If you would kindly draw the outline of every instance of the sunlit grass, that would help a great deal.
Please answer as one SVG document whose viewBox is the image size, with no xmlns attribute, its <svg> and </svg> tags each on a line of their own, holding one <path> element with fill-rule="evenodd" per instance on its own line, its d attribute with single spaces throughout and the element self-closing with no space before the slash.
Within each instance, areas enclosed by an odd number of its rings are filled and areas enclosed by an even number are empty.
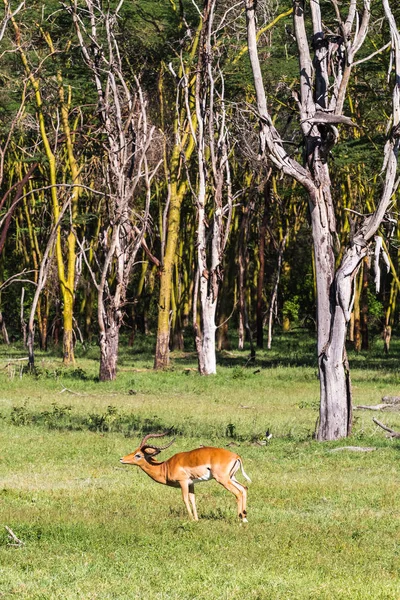
<svg viewBox="0 0 400 600">
<path fill-rule="evenodd" d="M 124 347 L 118 381 L 102 385 L 96 380 L 98 366 L 92 355 L 80 357 L 76 369 L 62 369 L 60 359 L 39 354 L 37 377 L 23 374 L 18 366 L 0 371 L 0 598 L 45 599 L 134 599 L 159 600 L 202 599 L 341 600 L 398 599 L 400 595 L 400 514 L 399 441 L 389 441 L 371 420 L 376 413 L 356 411 L 353 437 L 342 442 L 321 444 L 311 439 L 318 414 L 318 387 L 312 341 L 295 336 L 282 339 L 273 352 L 259 353 L 255 365 L 246 366 L 248 355 L 236 352 L 222 358 L 217 377 L 200 378 L 195 371 L 196 363 L 194 354 L 177 355 L 169 372 L 155 373 L 151 370 L 151 355 Z M 253 482 L 249 485 L 248 526 L 237 523 L 234 498 L 214 481 L 196 488 L 200 522 L 189 522 L 179 491 L 155 484 L 141 470 L 120 465 L 119 457 L 134 449 L 143 432 L 150 428 L 175 428 L 176 442 L 164 455 L 206 444 L 229 445 L 243 457 L 245 468 Z M 372 368 L 354 356 L 352 374 L 355 404 L 378 404 L 383 395 L 400 395 L 399 375 L 390 356 L 385 370 L 374 369 L 380 352 L 372 353 Z M 344 444 L 375 447 L 373 452 L 330 451 Z M 398 413 L 383 413 L 381 420 L 400 430 Z M 9 546 L 6 525 L 25 543 L 20 547 Z M 274 435 L 266 445 L 260 445 L 267 429 Z"/>
</svg>

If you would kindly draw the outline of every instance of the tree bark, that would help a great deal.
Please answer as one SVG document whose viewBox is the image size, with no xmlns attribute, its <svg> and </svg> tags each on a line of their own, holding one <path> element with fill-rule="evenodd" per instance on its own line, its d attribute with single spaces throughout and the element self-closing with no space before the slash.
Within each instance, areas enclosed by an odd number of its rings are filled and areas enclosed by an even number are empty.
<svg viewBox="0 0 400 600">
<path fill-rule="evenodd" d="M 238 349 L 243 351 L 246 338 L 250 342 L 252 353 L 254 352 L 252 334 L 249 321 L 246 297 L 246 289 L 248 264 L 249 260 L 248 247 L 249 230 L 254 211 L 255 199 L 251 197 L 247 205 L 243 207 L 242 217 L 239 234 L 238 249 L 238 306 L 239 316 L 238 339 Z"/>
<path fill-rule="evenodd" d="M 99 341 L 100 347 L 100 360 L 99 377 L 100 381 L 111 381 L 116 379 L 117 371 L 118 354 L 119 344 L 119 337 L 120 325 L 117 319 L 110 319 L 105 330 L 101 332 Z"/>
<path fill-rule="evenodd" d="M 3 339 L 3 342 L 7 345 L 11 344 L 10 343 L 8 334 L 4 318 L 2 312 L 0 312 L 0 327 Z"/>
<path fill-rule="evenodd" d="M 361 341 L 361 349 L 367 351 L 369 350 L 369 336 L 368 319 L 369 315 L 368 298 L 369 274 L 367 262 L 368 261 L 364 260 L 364 264 L 362 282 L 361 296 L 360 319 Z"/>
<path fill-rule="evenodd" d="M 362 285 L 364 269 L 366 266 L 363 260 L 360 270 L 359 274 L 356 279 L 355 284 L 354 311 L 353 309 L 354 322 L 353 333 L 354 350 L 358 353 L 361 349 L 361 322 L 360 301 Z"/>
<path fill-rule="evenodd" d="M 264 334 L 263 330 L 264 318 L 263 314 L 265 306 L 264 298 L 265 272 L 265 248 L 268 218 L 269 214 L 269 208 L 271 201 L 272 184 L 270 179 L 264 184 L 264 205 L 263 214 L 259 230 L 259 241 L 258 245 L 259 263 L 259 268 L 257 276 L 257 293 L 256 316 L 256 340 L 258 348 L 262 349 L 264 345 Z"/>
</svg>

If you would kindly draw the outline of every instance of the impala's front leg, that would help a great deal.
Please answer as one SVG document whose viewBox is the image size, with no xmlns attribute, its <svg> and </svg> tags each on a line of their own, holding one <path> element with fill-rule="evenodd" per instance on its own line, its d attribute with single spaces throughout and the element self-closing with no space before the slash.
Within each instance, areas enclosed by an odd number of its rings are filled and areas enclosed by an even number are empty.
<svg viewBox="0 0 400 600">
<path fill-rule="evenodd" d="M 189 483 L 186 481 L 180 481 L 179 483 L 181 487 L 183 500 L 184 502 L 190 517 L 193 520 L 198 520 L 197 515 L 197 511 L 195 512 L 195 516 L 193 516 L 189 500 Z"/>
<path fill-rule="evenodd" d="M 194 520 L 198 521 L 198 517 L 195 499 L 194 486 L 193 482 L 192 484 L 189 485 L 189 498 L 192 506 L 194 518 Z"/>
</svg>

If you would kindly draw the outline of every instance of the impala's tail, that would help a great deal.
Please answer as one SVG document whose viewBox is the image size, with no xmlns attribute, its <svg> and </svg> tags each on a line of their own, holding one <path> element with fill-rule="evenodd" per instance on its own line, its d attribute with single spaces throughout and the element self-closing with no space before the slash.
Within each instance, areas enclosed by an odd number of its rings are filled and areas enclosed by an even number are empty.
<svg viewBox="0 0 400 600">
<path fill-rule="evenodd" d="M 243 466 L 242 461 L 240 458 L 239 461 L 240 467 L 242 474 L 247 481 L 251 483 L 251 479 L 249 477 L 245 472 Z"/>
</svg>

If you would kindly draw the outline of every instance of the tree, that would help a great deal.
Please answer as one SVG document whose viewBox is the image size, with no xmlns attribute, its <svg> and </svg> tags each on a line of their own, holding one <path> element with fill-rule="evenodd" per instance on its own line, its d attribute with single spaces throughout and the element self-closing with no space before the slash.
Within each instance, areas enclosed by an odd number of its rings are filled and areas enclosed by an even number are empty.
<svg viewBox="0 0 400 600">
<path fill-rule="evenodd" d="M 61 178 L 67 170 L 71 176 L 71 219 L 67 226 L 66 245 L 63 244 L 63 232 L 60 224 L 57 234 L 55 250 L 57 269 L 63 305 L 63 361 L 65 365 L 74 364 L 73 311 L 75 294 L 76 274 L 75 269 L 77 257 L 75 236 L 73 230 L 78 213 L 79 199 L 81 190 L 79 178 L 80 168 L 75 154 L 70 122 L 71 87 L 69 87 L 69 99 L 65 97 L 64 83 L 61 64 L 55 66 L 57 86 L 56 99 L 54 103 L 46 101 L 44 97 L 44 79 L 41 70 L 42 64 L 36 67 L 31 64 L 27 50 L 21 35 L 21 28 L 14 17 L 10 17 L 14 28 L 16 45 L 23 65 L 27 80 L 33 91 L 36 108 L 36 117 L 44 152 L 46 158 L 47 180 L 49 184 L 52 210 L 54 223 L 58 221 L 67 194 L 64 187 L 59 185 Z M 50 33 L 41 27 L 36 25 L 53 58 L 60 52 L 54 45 Z M 61 130 L 63 142 L 61 154 L 64 158 L 59 161 L 59 132 Z M 68 39 L 64 51 L 70 48 L 70 43 Z M 8 7 L 8 0 L 4 0 L 5 6 Z M 60 168 L 59 162 L 63 163 L 64 168 Z"/>
<path fill-rule="evenodd" d="M 356 55 L 366 39 L 371 13 L 369 0 L 364 0 L 362 13 L 359 17 L 357 0 L 349 0 L 347 16 L 343 18 L 337 0 L 332 0 L 328 6 L 316 0 L 310 4 L 312 34 L 310 40 L 306 28 L 306 4 L 304 0 L 293 0 L 293 23 L 298 56 L 300 93 L 296 97 L 304 149 L 303 165 L 289 154 L 269 112 L 257 47 L 256 12 L 256 0 L 245 0 L 249 54 L 253 73 L 260 127 L 261 152 L 277 169 L 299 182 L 308 193 L 313 237 L 317 293 L 318 361 L 320 384 L 320 417 L 317 436 L 321 440 L 330 440 L 345 437 L 350 433 L 352 419 L 350 374 L 345 347 L 345 338 L 353 301 L 354 279 L 361 262 L 368 252 L 389 205 L 395 186 L 399 139 L 397 130 L 400 117 L 400 38 L 388 0 L 383 0 L 383 6 L 390 29 L 394 55 L 395 77 L 393 96 L 392 125 L 389 138 L 386 143 L 383 170 L 385 177 L 379 205 L 371 216 L 360 219 L 357 229 L 350 239 L 338 267 L 334 267 L 337 249 L 337 237 L 334 201 L 332 196 L 329 163 L 330 152 L 338 140 L 338 126 L 355 127 L 354 123 L 343 114 L 346 94 Z M 325 24 L 331 16 L 334 20 L 329 29 Z"/>
<path fill-rule="evenodd" d="M 195 98 L 197 122 L 196 146 L 199 169 L 198 189 L 196 195 L 197 217 L 197 267 L 193 316 L 196 346 L 200 373 L 207 375 L 216 373 L 216 312 L 220 286 L 223 279 L 222 261 L 229 234 L 232 216 L 232 199 L 231 174 L 229 160 L 229 140 L 224 92 L 225 88 L 221 65 L 216 57 L 217 37 L 212 31 L 221 32 L 223 27 L 214 23 L 216 0 L 205 0 L 202 17 L 203 24 L 200 37 L 197 69 Z M 197 295 L 198 291 L 200 302 L 200 323 L 197 318 Z"/>
<path fill-rule="evenodd" d="M 164 148 L 164 161 L 167 186 L 167 197 L 162 217 L 161 236 L 161 259 L 157 337 L 154 364 L 154 369 L 163 369 L 169 365 L 169 356 L 171 313 L 171 301 L 173 281 L 173 275 L 180 230 L 182 204 L 188 189 L 189 183 L 186 174 L 195 146 L 196 113 L 193 99 L 195 78 L 191 74 L 192 62 L 196 56 L 201 28 L 201 20 L 192 37 L 190 32 L 188 43 L 186 40 L 179 54 L 179 66 L 176 74 L 172 67 L 172 74 L 176 83 L 176 102 L 172 119 L 173 138 L 169 152 L 165 141 Z M 164 93 L 162 76 L 159 87 L 160 95 L 161 113 L 164 114 Z M 185 21 L 184 13 L 181 20 Z"/>
<path fill-rule="evenodd" d="M 100 249 L 98 260 L 100 267 L 99 281 L 88 263 L 97 291 L 100 340 L 100 369 L 99 376 L 102 381 L 115 379 L 116 375 L 120 329 L 123 321 L 123 312 L 127 299 L 127 290 L 135 260 L 148 226 L 152 179 L 159 165 L 151 172 L 148 159 L 148 154 L 153 138 L 155 128 L 149 123 L 146 110 L 146 101 L 138 77 L 130 84 L 125 76 L 117 36 L 117 20 L 123 5 L 123 0 L 118 5 L 115 11 L 103 10 L 101 0 L 85 0 L 84 6 L 80 7 L 77 0 L 71 0 L 70 11 L 72 15 L 84 60 L 88 68 L 97 93 L 101 140 L 105 151 L 104 162 L 104 193 L 106 197 L 107 218 L 100 234 Z M 144 200 L 141 205 L 136 193 L 142 182 Z"/>
</svg>

